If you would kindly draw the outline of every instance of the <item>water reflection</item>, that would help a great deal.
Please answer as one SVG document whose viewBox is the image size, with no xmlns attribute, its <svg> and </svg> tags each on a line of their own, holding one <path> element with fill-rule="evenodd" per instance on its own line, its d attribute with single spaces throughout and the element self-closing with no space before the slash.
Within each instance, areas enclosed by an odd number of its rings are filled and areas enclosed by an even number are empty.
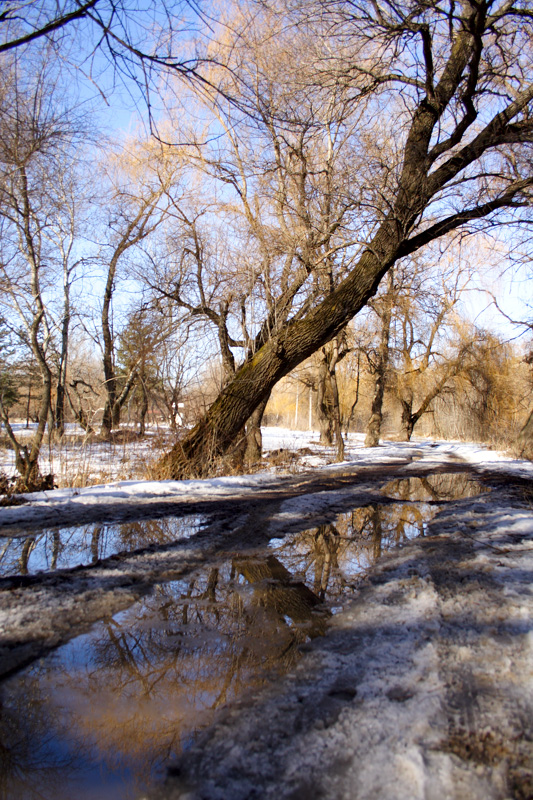
<svg viewBox="0 0 533 800">
<path fill-rule="evenodd" d="M 47 530 L 24 538 L 18 537 L 6 538 L 0 549 L 0 576 L 33 574 L 40 571 L 45 571 L 91 564 L 120 552 L 131 552 L 155 544 L 159 545 L 189 537 L 199 530 L 205 523 L 205 519 L 197 516 L 171 517 L 154 520 L 117 524 L 95 524 L 55 530 Z"/>
<path fill-rule="evenodd" d="M 368 568 L 387 550 L 425 532 L 426 524 L 438 509 L 427 504 L 402 504 L 386 505 L 373 504 L 339 516 L 335 524 L 326 524 L 312 530 L 303 532 L 289 540 L 277 540 L 273 542 L 279 558 L 287 568 L 308 584 L 319 598 L 337 604 L 340 599 L 352 594 L 355 578 Z"/>
<path fill-rule="evenodd" d="M 139 797 L 164 775 L 165 764 L 187 746 L 220 708 L 247 691 L 255 691 L 274 674 L 289 670 L 298 660 L 301 644 L 325 632 L 329 615 L 352 594 L 356 577 L 387 549 L 424 533 L 428 523 L 452 489 L 447 475 L 428 480 L 393 481 L 384 488 L 384 494 L 399 501 L 368 505 L 340 515 L 334 524 L 324 524 L 283 539 L 273 540 L 263 552 L 235 553 L 186 579 L 158 584 L 151 593 L 125 611 L 96 625 L 91 633 L 81 636 L 6 682 L 0 687 L 0 794 L 5 800 L 90 798 L 122 800 Z M 125 542 L 131 549 L 176 538 L 176 526 L 184 520 L 167 519 L 109 527 L 113 546 Z M 85 556 L 91 560 L 105 556 L 106 525 L 85 529 Z M 46 543 L 50 564 L 58 565 L 73 532 L 48 532 Z M 29 570 L 40 542 L 29 536 L 12 558 L 24 560 Z M 458 475 L 454 496 L 480 493 L 480 487 Z"/>
<path fill-rule="evenodd" d="M 428 523 L 439 510 L 440 504 L 453 499 L 474 496 L 489 490 L 464 474 L 443 474 L 424 478 L 411 478 L 391 481 L 382 488 L 382 493 L 390 498 L 397 498 L 403 502 L 388 504 L 373 504 L 339 515 L 335 523 L 320 526 L 287 539 L 277 539 L 270 541 L 278 557 L 288 569 L 306 583 L 320 599 L 325 599 L 335 607 L 340 599 L 352 594 L 355 578 L 370 567 L 387 550 L 405 543 L 412 538 L 425 535 Z"/>
<path fill-rule="evenodd" d="M 218 708 L 248 690 L 261 686 L 272 671 L 285 671 L 297 661 L 299 644 L 324 632 L 327 612 L 319 609 L 319 600 L 307 586 L 295 579 L 274 555 L 232 559 L 190 579 L 158 585 L 152 594 L 120 614 L 97 625 L 92 633 L 77 638 L 22 674 L 5 682 L 1 690 L 0 745 L 3 798 L 136 797 L 163 773 L 163 764 L 184 748 Z M 27 703 L 33 710 L 28 716 L 19 709 Z M 13 724 L 18 724 L 17 737 L 12 737 Z"/>
<path fill-rule="evenodd" d="M 404 501 L 414 501 L 443 502 L 472 497 L 491 490 L 471 477 L 469 473 L 443 473 L 422 477 L 415 477 L 392 480 L 380 489 L 383 494 Z"/>
</svg>

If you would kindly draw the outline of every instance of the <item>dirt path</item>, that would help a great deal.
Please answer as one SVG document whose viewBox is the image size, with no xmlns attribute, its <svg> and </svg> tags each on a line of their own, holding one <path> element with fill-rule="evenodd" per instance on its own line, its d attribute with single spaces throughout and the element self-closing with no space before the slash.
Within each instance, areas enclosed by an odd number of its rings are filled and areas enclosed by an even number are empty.
<svg viewBox="0 0 533 800">
<path fill-rule="evenodd" d="M 336 618 L 328 636 L 316 642 L 294 672 L 281 683 L 227 711 L 218 722 L 175 766 L 157 800 L 250 800 L 254 798 L 351 800 L 524 800 L 533 796 L 533 516 L 522 486 L 496 488 L 492 494 L 452 504 L 431 522 L 427 536 L 382 559 L 361 586 L 356 602 Z"/>
<path fill-rule="evenodd" d="M 393 478 L 429 474 L 435 467 L 413 464 L 410 458 L 401 463 L 370 469 L 335 469 L 281 478 L 273 484 L 258 488 L 253 495 L 239 495 L 229 498 L 208 498 L 200 502 L 154 504 L 81 509 L 83 521 L 109 519 L 121 521 L 168 515 L 205 515 L 208 523 L 197 533 L 188 539 L 115 555 L 87 566 L 28 575 L 0 578 L 0 676 L 9 674 L 89 628 L 95 621 L 112 615 L 129 606 L 159 582 L 179 579 L 210 563 L 224 558 L 226 553 L 251 551 L 265 546 L 271 538 L 306 529 L 332 520 L 343 510 L 370 503 L 398 502 L 380 494 L 380 488 Z M 305 509 L 298 505 L 296 512 L 284 513 L 281 509 L 302 496 L 306 496 Z M 463 472 L 466 468 L 458 463 L 439 470 Z M 59 522 L 72 521 L 72 510 L 66 509 Z M 51 513 L 41 517 L 41 527 L 50 525 Z M 25 533 L 26 537 L 37 530 L 34 524 Z"/>
</svg>

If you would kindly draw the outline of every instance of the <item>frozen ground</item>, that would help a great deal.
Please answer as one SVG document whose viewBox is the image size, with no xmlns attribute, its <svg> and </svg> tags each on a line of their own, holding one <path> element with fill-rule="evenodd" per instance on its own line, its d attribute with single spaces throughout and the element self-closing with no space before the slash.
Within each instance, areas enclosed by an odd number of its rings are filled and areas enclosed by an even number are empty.
<svg viewBox="0 0 533 800">
<path fill-rule="evenodd" d="M 459 463 L 471 466 L 476 471 L 529 480 L 533 477 L 533 462 L 513 459 L 473 443 L 421 441 L 385 443 L 378 448 L 368 449 L 363 447 L 363 434 L 351 434 L 347 442 L 346 460 L 339 464 L 333 463 L 333 451 L 318 446 L 318 433 L 271 428 L 264 428 L 265 469 L 253 475 L 222 477 L 209 480 L 171 481 L 123 480 L 79 488 L 66 488 L 26 495 L 22 505 L 0 508 L 0 533 L 23 534 L 32 526 L 79 524 L 92 520 L 113 519 L 131 519 L 135 515 L 159 514 L 193 503 L 207 503 L 218 499 L 235 500 L 277 489 L 285 483 L 293 483 L 294 475 L 334 476 L 346 473 L 363 475 L 365 471 L 399 465 L 415 464 L 429 471 L 446 465 Z M 307 451 L 287 467 L 271 466 L 268 453 L 282 449 L 296 454 L 302 450 Z M 293 501 L 293 513 L 306 513 L 309 500 L 303 499 L 301 505 Z M 127 459 L 137 463 L 135 447 L 131 446 Z M 106 458 L 111 459 L 112 446 L 97 444 L 97 452 L 109 446 Z M 108 471 L 115 474 L 121 467 L 116 465 Z M 140 450 L 146 458 L 146 442 Z M 50 466 L 43 463 L 43 472 Z"/>
<path fill-rule="evenodd" d="M 67 425 L 65 439 L 52 445 L 45 443 L 41 449 L 40 466 L 42 474 L 53 473 L 55 483 L 61 487 L 85 486 L 102 482 L 143 476 L 148 466 L 157 456 L 160 447 L 165 447 L 168 443 L 169 430 L 165 428 L 149 430 L 146 437 L 138 438 L 125 427 L 124 431 L 131 434 L 132 441 L 99 442 L 88 438 L 82 428 L 73 423 Z M 0 472 L 10 476 L 16 474 L 13 450 L 0 447 Z M 22 423 L 13 423 L 13 427 L 19 440 L 26 441 L 32 436 L 35 426 L 32 422 L 29 427 Z"/>
<path fill-rule="evenodd" d="M 152 797 L 187 800 L 244 800 L 250 798 L 323 798 L 329 800 L 525 800 L 533 797 L 533 558 L 532 463 L 513 460 L 476 445 L 432 442 L 388 443 L 375 450 L 365 450 L 357 436 L 350 439 L 345 463 L 333 466 L 310 434 L 266 430 L 265 448 L 310 449 L 290 474 L 267 473 L 207 481 L 163 482 L 124 481 L 77 490 L 61 489 L 28 497 L 24 505 L 0 509 L 0 531 L 7 536 L 23 536 L 42 527 L 108 519 L 135 519 L 166 514 L 205 514 L 207 522 L 197 534 L 178 542 L 117 555 L 86 567 L 0 579 L 0 669 L 5 675 L 127 606 L 161 581 L 187 575 L 224 553 L 256 549 L 272 538 L 317 525 L 356 505 L 384 501 L 379 488 L 392 477 L 426 476 L 449 470 L 471 470 L 482 477 L 491 492 L 449 503 L 435 516 L 424 535 L 385 557 L 356 586 L 353 603 L 334 618 L 329 635 L 315 642 L 291 674 L 262 692 L 228 707 L 210 730 L 171 768 L 166 784 Z"/>
<path fill-rule="evenodd" d="M 307 656 L 283 682 L 231 708 L 177 765 L 157 798 L 189 800 L 249 800 L 253 798 L 314 798 L 340 800 L 521 800 L 533 797 L 533 599 L 531 584 L 533 565 L 533 517 L 517 496 L 504 491 L 461 502 L 431 523 L 427 538 L 418 539 L 391 556 L 386 556 L 361 584 L 356 602 L 335 618 L 328 636 L 315 642 Z"/>
</svg>

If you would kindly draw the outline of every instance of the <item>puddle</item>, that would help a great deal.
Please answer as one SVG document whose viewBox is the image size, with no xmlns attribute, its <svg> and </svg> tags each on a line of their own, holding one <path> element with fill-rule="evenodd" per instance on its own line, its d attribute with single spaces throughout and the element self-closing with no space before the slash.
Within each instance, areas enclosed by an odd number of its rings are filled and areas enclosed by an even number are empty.
<svg viewBox="0 0 533 800">
<path fill-rule="evenodd" d="M 325 632 L 328 612 L 316 610 L 319 600 L 305 585 L 294 580 L 275 556 L 234 559 L 206 570 L 196 578 L 157 585 L 153 593 L 126 611 L 96 625 L 90 634 L 79 637 L 5 683 L 0 690 L 0 766 L 5 798 L 69 799 L 73 798 L 138 798 L 155 781 L 164 777 L 164 766 L 169 758 L 185 749 L 198 731 L 212 720 L 214 712 L 246 690 L 259 688 L 273 671 L 279 674 L 289 669 L 299 657 L 299 644 Z"/>
<path fill-rule="evenodd" d="M 381 493 L 389 497 L 396 498 L 402 501 L 421 501 L 441 503 L 475 496 L 491 491 L 488 487 L 475 480 L 467 473 L 443 473 L 426 477 L 415 477 L 404 479 L 399 479 L 391 481 L 381 488 Z"/>
<path fill-rule="evenodd" d="M 89 634 L 80 636 L 3 683 L 0 692 L 0 786 L 5 800 L 64 800 L 92 798 L 122 800 L 140 798 L 164 777 L 167 763 L 188 747 L 221 707 L 290 669 L 300 657 L 300 645 L 325 632 L 329 617 L 351 597 L 357 576 L 371 565 L 384 551 L 425 533 L 429 520 L 437 513 L 456 480 L 456 496 L 474 496 L 484 489 L 464 476 L 440 476 L 391 482 L 383 488 L 383 494 L 399 502 L 368 505 L 338 516 L 335 522 L 270 542 L 269 546 L 252 554 L 235 553 L 185 579 L 156 585 L 151 593 L 125 611 L 94 626 Z M 185 535 L 180 527 L 184 520 L 168 519 L 118 526 L 114 530 L 136 542 L 148 543 L 158 536 Z M 83 533 L 91 539 L 90 528 Z"/>
<path fill-rule="evenodd" d="M 205 525 L 205 519 L 197 516 L 179 517 L 170 517 L 140 522 L 117 524 L 97 524 L 54 530 L 46 530 L 27 537 L 11 537 L 0 540 L 0 576 L 34 574 L 41 571 L 46 571 L 83 565 L 87 566 L 115 554 L 135 551 L 153 544 L 163 544 L 190 537 Z"/>
</svg>

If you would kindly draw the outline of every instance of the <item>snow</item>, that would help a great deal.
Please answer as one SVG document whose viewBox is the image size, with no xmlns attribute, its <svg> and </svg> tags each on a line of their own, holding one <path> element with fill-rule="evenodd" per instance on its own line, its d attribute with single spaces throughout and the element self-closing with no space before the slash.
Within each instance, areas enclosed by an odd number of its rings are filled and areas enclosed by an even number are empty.
<svg viewBox="0 0 533 800">
<path fill-rule="evenodd" d="M 186 576 L 224 551 L 234 552 L 240 544 L 252 549 L 292 530 L 302 530 L 378 494 L 386 480 L 466 467 L 489 481 L 492 491 L 446 503 L 420 536 L 384 557 L 356 581 L 352 601 L 335 615 L 326 637 L 314 640 L 296 667 L 285 678 L 226 707 L 213 725 L 173 768 L 164 786 L 145 796 L 153 800 L 238 800 L 319 797 L 323 800 L 522 800 L 533 796 L 533 515 L 527 482 L 533 478 L 533 465 L 474 443 L 416 440 L 410 443 L 384 442 L 379 448 L 365 449 L 361 436 L 349 436 L 344 463 L 333 465 L 333 452 L 318 447 L 316 433 L 265 429 L 264 449 L 313 450 L 284 472 L 265 466 L 265 472 L 200 481 L 164 481 L 120 480 L 77 489 L 65 488 L 27 496 L 24 505 L 0 508 L 0 531 L 21 536 L 33 527 L 85 522 L 94 518 L 117 519 L 136 513 L 203 513 L 210 502 L 223 512 L 193 537 L 109 558 L 88 568 L 3 580 L 0 594 L 1 658 L 3 670 L 16 669 L 99 620 L 130 606 L 160 581 Z"/>
<path fill-rule="evenodd" d="M 533 693 L 533 594 L 529 585 L 533 563 L 532 518 L 502 493 L 495 508 L 489 494 L 457 503 L 430 522 L 429 538 L 419 539 L 381 560 L 361 583 L 356 601 L 334 618 L 328 636 L 315 642 L 307 656 L 285 680 L 227 710 L 215 726 L 180 760 L 164 788 L 152 796 L 166 800 L 243 800 L 253 798 L 319 797 L 324 800 L 502 800 L 531 797 Z M 473 539 L 460 533 L 484 511 L 489 513 L 489 525 Z"/>
<path fill-rule="evenodd" d="M 0 508 L 0 531 L 30 524 L 49 524 L 55 513 L 62 524 L 73 524 L 85 522 L 90 518 L 90 506 L 99 511 L 104 507 L 109 515 L 121 509 L 162 504 L 170 505 L 217 498 L 222 499 L 251 496 L 259 490 L 279 486 L 280 474 L 272 470 L 251 475 L 222 477 L 204 480 L 170 481 L 122 480 L 80 488 L 66 488 L 25 495 L 23 505 Z M 291 431 L 287 429 L 265 428 L 263 432 L 264 449 L 267 457 L 270 451 L 282 448 L 292 451 L 304 448 L 316 448 L 316 455 L 302 457 L 299 467 L 341 472 L 347 468 L 360 470 L 411 463 L 417 469 L 422 465 L 429 467 L 461 462 L 472 466 L 480 473 L 489 473 L 529 479 L 533 478 L 533 465 L 530 461 L 516 460 L 477 444 L 454 442 L 414 441 L 407 443 L 385 443 L 376 448 L 364 448 L 362 434 L 351 434 L 348 438 L 345 461 L 339 464 L 332 464 L 333 451 L 318 447 L 318 434 L 314 432 Z M 295 500 L 287 514 L 300 513 L 309 508 L 307 499 L 300 504 Z"/>
</svg>

